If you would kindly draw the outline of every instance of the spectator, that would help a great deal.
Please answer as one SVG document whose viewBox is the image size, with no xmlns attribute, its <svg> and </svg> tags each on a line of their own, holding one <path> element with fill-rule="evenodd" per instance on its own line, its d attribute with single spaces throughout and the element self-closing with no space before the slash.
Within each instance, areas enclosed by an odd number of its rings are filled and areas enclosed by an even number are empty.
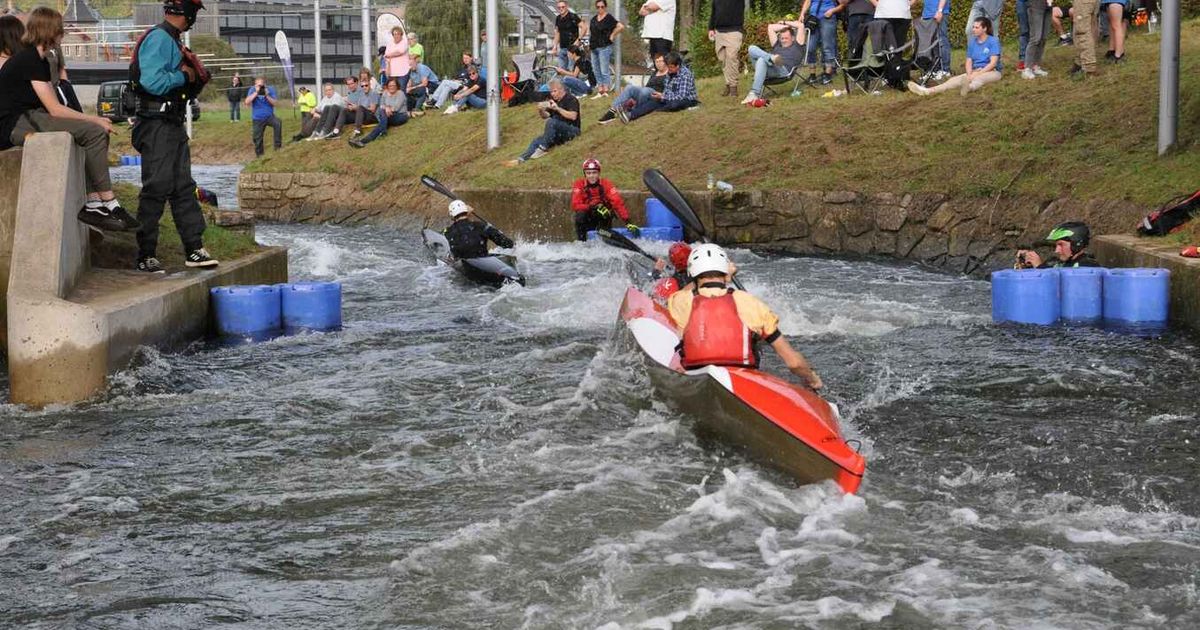
<svg viewBox="0 0 1200 630">
<path fill-rule="evenodd" d="M 631 111 L 627 113 L 622 110 L 618 111 L 618 115 L 624 124 L 658 110 L 670 112 L 679 111 L 699 104 L 694 77 L 689 69 L 682 64 L 682 57 L 678 52 L 672 51 L 666 55 L 665 60 L 667 66 L 668 74 L 664 91 L 660 93 L 653 93 L 649 102 L 637 106 Z"/>
<path fill-rule="evenodd" d="M 804 49 L 795 39 L 795 27 L 785 22 L 767 25 L 768 39 L 772 46 L 772 53 L 767 53 L 755 45 L 751 45 L 748 52 L 748 59 L 754 63 L 755 68 L 753 84 L 742 104 L 750 104 L 761 96 L 766 79 L 784 77 L 789 75 L 804 62 Z"/>
<path fill-rule="evenodd" d="M 480 75 L 480 69 L 474 66 L 469 66 L 467 79 L 453 96 L 454 103 L 444 111 L 444 114 L 454 114 L 464 109 L 473 108 L 482 109 L 486 107 L 486 101 L 483 96 L 486 92 L 486 85 L 484 80 Z"/>
<path fill-rule="evenodd" d="M 638 104 L 653 101 L 653 94 L 664 92 L 668 73 L 664 55 L 656 55 L 654 59 L 655 71 L 647 81 L 645 86 L 627 85 L 613 101 L 611 106 L 602 116 L 599 120 L 600 124 L 606 124 L 617 119 L 617 113 L 622 110 L 633 110 Z"/>
<path fill-rule="evenodd" d="M 468 80 L 470 68 L 474 66 L 474 60 L 471 51 L 463 51 L 461 65 L 454 79 L 446 79 L 440 82 L 438 87 L 434 92 L 433 96 L 434 106 L 439 109 L 444 106 L 445 102 L 453 94 L 462 88 L 463 84 Z"/>
<path fill-rule="evenodd" d="M 589 24 L 591 55 L 591 65 L 597 81 L 597 94 L 592 98 L 600 98 L 608 94 L 609 90 L 613 88 L 612 61 L 613 46 L 621 32 L 625 29 L 625 25 L 621 23 L 607 11 L 607 0 L 596 0 L 595 4 L 596 12 Z"/>
<path fill-rule="evenodd" d="M 945 82 L 932 88 L 927 88 L 910 81 L 907 85 L 910 91 L 920 95 L 930 95 L 958 88 L 963 96 L 986 85 L 1000 80 L 1002 67 L 1000 42 L 993 34 L 990 20 L 984 16 L 975 20 L 972 25 L 973 36 L 968 42 L 964 74 L 954 76 Z"/>
<path fill-rule="evenodd" d="M 866 37 L 865 24 L 874 18 L 875 6 L 872 0 L 838 0 L 846 6 L 842 13 L 847 16 L 847 27 L 848 53 L 859 49 L 858 45 L 861 40 Z"/>
<path fill-rule="evenodd" d="M 22 48 L 21 39 L 25 31 L 24 24 L 14 15 L 2 15 L 0 19 L 0 69 L 14 55 Z M 0 141 L 5 140 L 0 137 Z"/>
<path fill-rule="evenodd" d="M 980 17 L 987 17 L 991 23 L 993 32 L 1000 33 L 1000 21 L 1003 5 L 1003 0 L 973 0 L 967 19 L 965 33 L 969 42 L 973 37 L 974 27 L 975 20 Z"/>
<path fill-rule="evenodd" d="M 1027 21 L 1029 28 L 1029 36 L 1024 59 L 1025 67 L 1020 75 L 1025 79 L 1032 79 L 1049 74 L 1041 66 L 1045 48 L 1045 41 L 1051 26 L 1051 17 L 1050 8 L 1047 0 L 1029 0 L 1025 3 L 1027 14 Z"/>
<path fill-rule="evenodd" d="M 0 42 L 7 56 L 0 71 L 0 150 L 24 145 L 27 136 L 36 132 L 68 132 L 84 154 L 86 202 L 77 215 L 81 222 L 106 230 L 137 230 L 141 225 L 121 207 L 113 191 L 108 169 L 109 134 L 113 131 L 111 121 L 102 117 L 83 114 L 60 103 L 50 84 L 51 74 L 45 55 L 60 44 L 64 34 L 62 15 L 53 9 L 38 6 L 29 13 L 27 26 L 17 50 L 13 49 L 12 35 L 17 28 L 6 19 L 1 25 L 4 29 Z M 42 173 L 49 178 L 54 173 Z"/>
<path fill-rule="evenodd" d="M 371 119 L 372 114 L 364 105 L 369 98 L 370 92 L 369 87 L 370 75 L 368 71 L 365 83 L 367 89 L 363 88 L 364 83 L 362 73 L 358 77 L 350 76 L 345 79 L 346 93 L 343 101 L 343 109 L 338 126 L 340 128 L 353 124 L 352 136 L 361 135 L 364 122 Z"/>
<path fill-rule="evenodd" d="M 383 83 L 386 85 L 386 78 L 398 78 L 402 90 L 407 87 L 408 77 L 410 71 L 409 54 L 409 44 L 401 26 L 394 26 L 391 31 L 393 41 L 387 44 L 384 55 L 387 64 Z"/>
<path fill-rule="evenodd" d="M 240 121 L 240 108 L 244 85 L 239 73 L 235 72 L 231 80 L 230 86 L 226 89 L 228 102 L 230 107 L 230 122 Z M 307 92 L 307 88 L 301 88 L 302 91 Z M 301 110 L 303 113 L 303 104 L 301 104 Z"/>
<path fill-rule="evenodd" d="M 586 78 L 594 71 L 590 63 L 586 58 L 582 49 L 577 46 L 571 46 L 568 51 L 568 65 L 564 67 L 559 67 L 555 69 L 558 74 L 559 78 L 572 94 L 578 97 L 588 95 L 593 88 Z"/>
<path fill-rule="evenodd" d="M 376 114 L 378 123 L 374 130 L 364 138 L 360 140 L 353 139 L 348 142 L 356 148 L 362 148 L 366 145 L 380 136 L 386 134 L 389 126 L 394 127 L 402 125 L 408 121 L 409 117 L 407 109 L 407 96 L 400 88 L 400 81 L 394 77 L 389 77 L 384 92 L 381 96 Z"/>
<path fill-rule="evenodd" d="M 588 232 L 602 228 L 611 230 L 614 213 L 635 237 L 638 233 L 638 226 L 631 223 L 627 208 L 618 190 L 611 181 L 600 177 L 601 167 L 600 162 L 594 158 L 589 158 L 583 162 L 584 177 L 576 180 L 572 188 L 571 204 L 574 215 L 574 225 L 578 241 L 586 241 Z"/>
<path fill-rule="evenodd" d="M 336 92 L 332 83 L 326 83 L 323 87 L 323 95 L 313 113 L 313 127 L 311 131 L 310 140 L 331 139 L 340 137 L 343 112 L 346 106 L 346 101 L 340 94 Z"/>
<path fill-rule="evenodd" d="M 1127 0 L 1101 0 L 1100 10 L 1106 15 L 1109 27 L 1109 49 L 1106 54 L 1106 59 L 1113 64 L 1125 62 L 1125 41 L 1127 24 L 1124 17 L 1126 8 Z"/>
<path fill-rule="evenodd" d="M 313 120 L 313 112 L 316 108 L 317 102 L 315 95 L 310 92 L 306 87 L 302 86 L 298 88 L 297 104 L 301 115 L 301 128 L 299 132 L 292 137 L 291 141 L 296 142 L 311 135 L 315 124 Z M 239 92 L 236 97 L 239 103 L 241 102 L 241 93 Z"/>
<path fill-rule="evenodd" d="M 1072 8 L 1072 16 L 1073 22 L 1072 35 L 1077 54 L 1076 61 L 1069 73 L 1072 78 L 1078 79 L 1097 75 L 1095 49 L 1095 33 L 1098 23 L 1098 0 L 1074 0 Z"/>
<path fill-rule="evenodd" d="M 1026 55 L 1030 32 L 1030 27 L 1028 19 L 1028 2 L 1025 0 L 1015 0 L 1015 13 L 1017 18 L 1018 28 L 1018 58 L 1017 71 L 1020 72 L 1025 70 Z"/>
<path fill-rule="evenodd" d="M 936 27 L 940 54 L 938 61 L 938 68 L 931 77 L 935 81 L 941 81 L 950 76 L 951 72 L 951 46 L 948 34 L 948 28 L 951 12 L 951 0 L 923 0 L 922 20 L 927 21 L 931 20 L 937 23 Z"/>
<path fill-rule="evenodd" d="M 908 33 L 911 23 L 911 6 L 915 0 L 879 0 L 874 15 L 875 19 L 883 19 L 891 23 L 897 47 L 903 46 L 908 41 Z M 980 1 L 992 1 L 990 0 L 976 0 Z"/>
<path fill-rule="evenodd" d="M 256 77 L 254 85 L 248 90 L 244 103 L 252 107 L 252 138 L 254 145 L 256 157 L 261 157 L 264 153 L 263 138 L 265 131 L 265 127 L 270 126 L 273 132 L 273 148 L 278 151 L 282 145 L 282 124 L 279 118 L 275 116 L 274 107 L 276 103 L 277 94 L 274 88 L 266 85 L 264 77 Z"/>
<path fill-rule="evenodd" d="M 644 18 L 642 36 L 647 41 L 651 61 L 657 56 L 664 55 L 673 48 L 675 17 L 676 11 L 676 0 L 648 0 L 639 8 L 639 15 Z"/>
<path fill-rule="evenodd" d="M 543 134 L 532 141 L 526 151 L 517 159 L 506 162 L 506 166 L 514 166 L 527 160 L 543 157 L 554 146 L 563 144 L 577 137 L 581 132 L 581 125 L 579 101 L 573 95 L 569 94 L 561 81 L 553 78 L 549 83 L 551 99 L 537 103 L 539 117 L 546 120 Z"/>
<path fill-rule="evenodd" d="M 409 49 L 410 61 L 413 54 L 425 59 L 425 53 L 423 45 L 419 43 L 418 33 L 408 31 L 407 38 L 409 45 Z"/>
<path fill-rule="evenodd" d="M 1058 36 L 1058 46 L 1062 46 L 1073 45 L 1073 36 L 1065 30 L 1062 21 L 1064 14 L 1068 17 L 1073 14 L 1073 8 L 1068 8 L 1066 14 L 1061 7 L 1052 7 L 1051 16 L 1053 28 Z"/>
<path fill-rule="evenodd" d="M 708 32 L 709 39 L 713 41 L 717 59 L 722 65 L 725 85 L 722 95 L 736 97 L 739 73 L 739 58 L 743 37 L 745 4 L 743 0 L 712 0 Z"/>
<path fill-rule="evenodd" d="M 801 11 L 801 15 L 807 15 L 816 19 L 817 26 L 812 33 L 813 41 L 809 50 L 807 62 L 810 66 L 816 66 L 817 50 L 819 44 L 823 67 L 823 71 L 820 82 L 823 86 L 832 83 L 834 70 L 837 64 L 838 39 L 837 38 L 838 14 L 847 6 L 835 0 L 804 0 Z M 880 7 L 886 2 L 894 0 L 880 0 Z M 880 17 L 876 8 L 876 18 Z"/>
<path fill-rule="evenodd" d="M 408 104 L 411 109 L 411 115 L 415 116 L 423 114 L 423 110 L 431 94 L 438 88 L 439 78 L 430 67 L 422 63 L 420 54 L 410 53 L 412 69 L 412 78 L 407 90 Z"/>
<path fill-rule="evenodd" d="M 382 90 L 382 86 L 372 73 L 369 68 L 364 67 L 359 70 L 358 80 L 361 88 L 366 92 L 372 92 L 378 95 Z"/>
<path fill-rule="evenodd" d="M 550 52 L 556 55 L 558 60 L 558 67 L 566 69 L 568 62 L 568 52 L 570 47 L 579 45 L 581 37 L 587 35 L 587 24 L 574 12 L 570 10 L 568 3 L 564 0 L 559 0 L 556 6 L 557 10 L 555 18 L 555 32 L 553 44 Z"/>
</svg>

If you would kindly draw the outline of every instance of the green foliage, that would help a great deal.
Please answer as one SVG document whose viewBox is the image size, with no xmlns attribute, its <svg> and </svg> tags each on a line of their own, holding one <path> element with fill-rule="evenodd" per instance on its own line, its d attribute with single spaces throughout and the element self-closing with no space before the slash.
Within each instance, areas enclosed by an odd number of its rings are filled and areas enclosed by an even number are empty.
<svg viewBox="0 0 1200 630">
<path fill-rule="evenodd" d="M 471 50 L 471 0 L 423 0 L 408 5 L 406 23 L 409 28 L 417 33 L 425 50 L 425 63 L 441 76 L 454 72 L 461 66 L 461 52 Z M 500 26 L 501 36 L 517 29 L 516 20 L 501 4 Z M 509 53 L 504 48 L 501 39 L 501 67 L 508 67 Z M 480 30 L 485 28 L 484 7 L 480 2 Z"/>
</svg>

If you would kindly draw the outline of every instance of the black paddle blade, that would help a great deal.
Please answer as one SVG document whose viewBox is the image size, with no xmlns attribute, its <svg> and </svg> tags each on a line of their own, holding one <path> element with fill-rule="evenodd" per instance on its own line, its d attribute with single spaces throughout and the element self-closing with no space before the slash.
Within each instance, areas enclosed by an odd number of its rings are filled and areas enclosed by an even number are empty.
<svg viewBox="0 0 1200 630">
<path fill-rule="evenodd" d="M 423 175 L 420 180 L 422 184 L 439 193 L 451 199 L 458 199 L 458 196 L 456 195 L 441 183 L 429 175 Z"/>
<path fill-rule="evenodd" d="M 652 260 L 658 260 L 643 250 L 636 244 L 622 234 L 604 228 L 600 228 L 595 231 L 603 242 L 611 246 L 638 253 Z"/>
<path fill-rule="evenodd" d="M 643 182 L 650 190 L 671 212 L 677 216 L 688 229 L 699 236 L 703 240 L 707 241 L 707 232 L 704 226 L 678 189 L 657 169 L 646 169 L 643 174 Z"/>
</svg>

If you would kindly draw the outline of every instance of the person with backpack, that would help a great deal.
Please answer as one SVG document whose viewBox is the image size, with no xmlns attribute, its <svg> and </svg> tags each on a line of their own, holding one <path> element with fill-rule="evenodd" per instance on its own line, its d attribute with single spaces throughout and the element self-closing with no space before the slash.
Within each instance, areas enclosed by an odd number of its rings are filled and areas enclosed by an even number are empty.
<svg viewBox="0 0 1200 630">
<path fill-rule="evenodd" d="M 1055 244 L 1055 257 L 1044 261 L 1037 252 L 1025 249 L 1018 250 L 1016 254 L 1017 260 L 1013 267 L 1018 269 L 1031 268 L 1043 269 L 1065 267 L 1096 267 L 1100 266 L 1090 254 L 1085 251 L 1090 241 L 1090 230 L 1086 224 L 1078 221 L 1068 221 L 1056 225 L 1044 240 Z"/>
</svg>

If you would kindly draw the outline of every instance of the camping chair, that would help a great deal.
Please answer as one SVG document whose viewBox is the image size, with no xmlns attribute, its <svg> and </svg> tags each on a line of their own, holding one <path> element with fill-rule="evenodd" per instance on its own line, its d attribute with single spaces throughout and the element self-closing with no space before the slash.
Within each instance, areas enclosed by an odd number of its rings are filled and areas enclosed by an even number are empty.
<svg viewBox="0 0 1200 630">
<path fill-rule="evenodd" d="M 918 19 L 913 22 L 915 33 L 916 48 L 912 62 L 922 73 L 916 82 L 923 87 L 927 85 L 938 72 L 950 70 L 942 67 L 941 58 L 941 42 L 938 36 L 938 23 L 931 19 Z"/>
<path fill-rule="evenodd" d="M 511 106 L 535 101 L 537 88 L 546 83 L 556 74 L 553 68 L 546 65 L 546 56 L 544 52 L 534 51 L 512 55 L 511 60 L 513 71 L 506 73 L 502 76 L 502 97 Z"/>
<path fill-rule="evenodd" d="M 777 77 L 767 77 L 764 82 L 763 87 L 764 95 L 779 96 L 773 86 L 784 84 L 790 82 L 792 83 L 791 94 L 796 95 L 800 92 L 800 84 L 804 81 L 801 71 L 808 56 L 811 45 L 811 31 L 805 28 L 805 43 L 803 56 L 800 64 L 794 67 L 785 75 Z"/>
<path fill-rule="evenodd" d="M 905 90 L 911 71 L 912 61 L 904 59 L 904 53 L 914 46 L 915 40 L 910 40 L 901 44 L 897 42 L 891 23 L 885 20 L 875 20 L 867 23 L 868 38 L 876 55 L 882 58 L 883 74 L 886 84 L 898 90 Z"/>
<path fill-rule="evenodd" d="M 885 83 L 885 66 L 883 56 L 875 53 L 874 45 L 870 37 L 866 37 L 861 40 L 861 48 L 858 53 L 856 62 L 851 61 L 852 65 L 845 65 L 841 67 L 847 95 L 852 92 L 852 88 L 856 88 L 864 94 L 870 94 L 876 92 Z M 851 60 L 856 57 L 852 53 Z"/>
</svg>

